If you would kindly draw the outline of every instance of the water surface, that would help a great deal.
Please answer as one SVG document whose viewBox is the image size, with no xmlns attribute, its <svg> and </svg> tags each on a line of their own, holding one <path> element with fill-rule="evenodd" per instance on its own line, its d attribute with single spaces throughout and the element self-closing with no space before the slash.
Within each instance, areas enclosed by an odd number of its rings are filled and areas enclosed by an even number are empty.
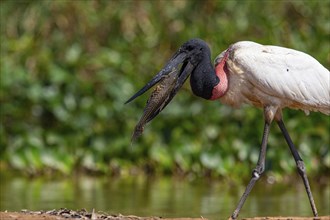
<svg viewBox="0 0 330 220">
<path fill-rule="evenodd" d="M 146 216 L 179 217 L 202 217 L 210 219 L 226 219 L 230 215 L 244 190 L 246 186 L 225 183 L 218 181 L 196 180 L 190 181 L 186 179 L 180 180 L 173 178 L 156 178 L 134 177 L 119 178 L 103 177 L 80 177 L 57 179 L 10 177 L 1 175 L 1 183 L 0 206 L 1 211 L 7 210 L 18 211 L 22 209 L 35 210 L 47 210 L 65 208 L 76 210 L 84 208 L 89 211 L 93 209 L 111 214 L 116 214 Z M 299 181 L 293 184 L 270 184 L 265 181 L 260 181 L 252 191 L 243 208 L 240 217 L 266 216 L 311 216 L 311 210 L 303 184 Z M 320 215 L 330 215 L 330 184 L 319 185 L 315 182 L 311 181 L 315 201 Z"/>
</svg>

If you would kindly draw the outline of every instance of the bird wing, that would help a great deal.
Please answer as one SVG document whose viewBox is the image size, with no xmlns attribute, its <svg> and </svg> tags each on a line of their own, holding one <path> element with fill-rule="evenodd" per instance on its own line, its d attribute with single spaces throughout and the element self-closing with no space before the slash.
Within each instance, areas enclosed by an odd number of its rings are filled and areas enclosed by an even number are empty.
<svg viewBox="0 0 330 220">
<path fill-rule="evenodd" d="M 241 69 L 245 76 L 254 86 L 259 88 L 262 92 L 279 99 L 288 102 L 300 103 L 306 110 L 320 111 L 330 115 L 330 72 L 315 59 L 309 55 L 302 52 L 291 49 L 275 46 L 266 46 L 251 42 L 245 42 L 234 43 L 230 48 L 231 52 L 229 58 L 235 65 Z"/>
</svg>

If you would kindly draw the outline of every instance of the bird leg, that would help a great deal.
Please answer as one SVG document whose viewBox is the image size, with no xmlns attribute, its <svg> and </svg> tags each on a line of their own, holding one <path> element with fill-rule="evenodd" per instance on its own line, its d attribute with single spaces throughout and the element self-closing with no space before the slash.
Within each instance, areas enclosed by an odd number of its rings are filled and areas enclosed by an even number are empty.
<svg viewBox="0 0 330 220">
<path fill-rule="evenodd" d="M 237 206 L 231 217 L 231 219 L 236 219 L 244 203 L 256 182 L 258 180 L 265 169 L 265 161 L 267 145 L 270 128 L 270 126 L 275 116 L 277 115 L 278 107 L 274 106 L 265 106 L 264 109 L 264 115 L 265 121 L 263 134 L 261 146 L 259 154 L 259 156 L 256 168 L 253 170 L 251 179 L 245 190 L 245 191 L 241 197 Z"/>
<path fill-rule="evenodd" d="M 256 182 L 264 171 L 265 169 L 265 161 L 266 153 L 267 143 L 270 127 L 270 125 L 272 120 L 267 120 L 266 118 L 265 122 L 262 140 L 261 148 L 259 153 L 259 157 L 256 168 L 253 170 L 251 179 L 245 190 L 245 191 L 240 199 L 238 204 L 236 208 L 231 217 L 231 219 L 236 219 L 244 203 L 252 189 Z"/>
<path fill-rule="evenodd" d="M 292 154 L 296 163 L 297 169 L 299 174 L 303 180 L 304 184 L 310 203 L 314 216 L 317 217 L 318 215 L 316 207 L 314 201 L 309 183 L 307 177 L 305 166 L 303 161 L 300 156 L 291 139 L 282 119 L 278 119 L 280 120 L 277 120 L 278 125 L 280 128 L 284 136 Z"/>
</svg>

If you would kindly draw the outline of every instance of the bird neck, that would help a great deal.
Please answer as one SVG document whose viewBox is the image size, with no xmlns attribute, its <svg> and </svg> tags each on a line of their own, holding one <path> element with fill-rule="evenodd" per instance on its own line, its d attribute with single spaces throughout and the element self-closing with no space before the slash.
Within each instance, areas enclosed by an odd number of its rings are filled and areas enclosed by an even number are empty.
<svg viewBox="0 0 330 220">
<path fill-rule="evenodd" d="M 228 56 L 228 52 L 226 52 L 222 60 L 217 64 L 216 63 L 215 71 L 216 75 L 219 79 L 219 83 L 215 86 L 213 87 L 212 94 L 210 100 L 215 100 L 220 98 L 223 96 L 224 96 L 228 89 L 228 75 L 227 77 L 228 69 L 226 63 L 227 58 Z"/>
<path fill-rule="evenodd" d="M 205 56 L 194 69 L 191 75 L 190 80 L 191 89 L 195 95 L 203 98 L 209 100 L 212 96 L 212 92 L 214 87 L 218 84 L 219 84 L 219 79 L 216 74 L 210 58 L 209 56 Z"/>
</svg>

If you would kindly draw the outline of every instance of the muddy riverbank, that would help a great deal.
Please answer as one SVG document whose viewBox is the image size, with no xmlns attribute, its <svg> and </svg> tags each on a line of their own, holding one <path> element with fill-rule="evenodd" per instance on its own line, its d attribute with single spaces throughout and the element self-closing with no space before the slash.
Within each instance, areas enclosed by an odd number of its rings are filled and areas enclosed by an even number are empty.
<svg viewBox="0 0 330 220">
<path fill-rule="evenodd" d="M 116 215 L 110 215 L 105 213 L 99 212 L 87 212 L 85 209 L 77 211 L 66 209 L 58 209 L 60 210 L 38 211 L 33 211 L 23 210 L 20 212 L 0 212 L 0 219 L 3 220 L 66 220 L 70 219 L 77 220 L 208 220 L 202 217 L 198 218 L 165 218 L 153 216 L 149 217 L 142 217 L 131 215 L 125 216 L 120 214 Z M 323 216 L 319 217 L 263 217 L 243 218 L 243 220 L 330 220 L 330 216 Z"/>
</svg>

